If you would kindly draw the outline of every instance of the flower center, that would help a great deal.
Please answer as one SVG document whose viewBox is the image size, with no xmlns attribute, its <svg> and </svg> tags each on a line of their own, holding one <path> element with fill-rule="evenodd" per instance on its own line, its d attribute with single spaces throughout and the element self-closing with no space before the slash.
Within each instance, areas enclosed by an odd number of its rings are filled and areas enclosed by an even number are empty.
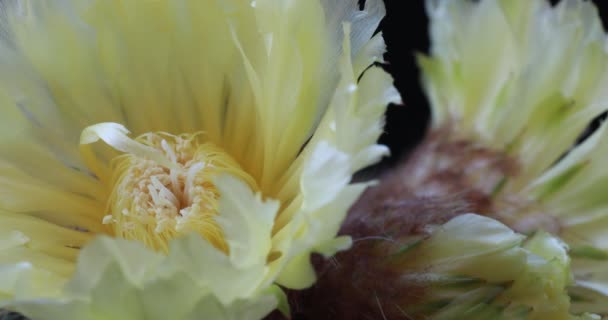
<svg viewBox="0 0 608 320">
<path fill-rule="evenodd" d="M 228 247 L 220 227 L 215 220 L 218 213 L 219 192 L 214 184 L 214 178 L 222 173 L 229 173 L 248 183 L 252 188 L 256 188 L 255 180 L 240 168 L 237 162 L 216 145 L 208 142 L 201 142 L 201 134 L 185 134 L 177 136 L 165 133 L 147 133 L 133 140 L 123 135 L 132 145 L 133 151 L 117 142 L 114 146 L 112 142 L 100 137 L 114 148 L 127 153 L 113 159 L 110 166 L 112 191 L 107 203 L 107 213 L 103 218 L 103 223 L 109 225 L 116 237 L 141 241 L 147 246 L 164 252 L 168 252 L 168 241 L 185 233 L 197 232 L 205 238 L 217 248 L 227 253 Z M 149 156 L 144 155 L 134 147 L 147 150 Z"/>
</svg>

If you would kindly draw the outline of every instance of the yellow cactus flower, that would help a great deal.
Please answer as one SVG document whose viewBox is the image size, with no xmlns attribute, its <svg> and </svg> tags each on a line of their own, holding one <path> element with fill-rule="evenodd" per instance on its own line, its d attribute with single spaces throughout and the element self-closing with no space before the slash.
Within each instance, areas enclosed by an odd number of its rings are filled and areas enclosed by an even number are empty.
<svg viewBox="0 0 608 320">
<path fill-rule="evenodd" d="M 453 175 L 457 189 L 468 184 L 477 212 L 495 217 L 520 232 L 548 231 L 561 238 L 570 248 L 574 278 L 570 291 L 573 312 L 578 313 L 586 311 L 608 315 L 608 240 L 605 235 L 608 222 L 607 171 L 604 164 L 608 151 L 608 134 L 604 124 L 587 138 L 583 135 L 594 118 L 608 110 L 608 46 L 605 33 L 593 2 L 577 0 L 565 0 L 554 6 L 544 0 L 484 0 L 476 2 L 463 0 L 428 0 L 433 43 L 430 57 L 420 57 L 427 93 L 432 103 L 433 125 L 429 139 L 434 141 L 433 158 L 438 160 L 434 163 L 423 157 L 426 168 L 442 166 L 463 173 Z M 430 186 L 435 178 L 421 173 L 419 180 Z M 446 169 L 441 169 L 431 175 L 446 175 Z M 452 151 L 458 144 L 460 156 Z"/>
<path fill-rule="evenodd" d="M 381 61 L 385 46 L 381 34 L 373 35 L 385 11 L 381 0 L 368 0 L 361 10 L 356 0 L 221 0 L 128 1 L 80 0 L 37 1 L 11 0 L 0 3 L 0 113 L 0 307 L 9 307 L 35 319 L 260 319 L 283 302 L 279 286 L 297 290 L 311 285 L 316 277 L 308 258 L 313 251 L 329 256 L 350 246 L 350 238 L 335 236 L 349 208 L 367 184 L 349 182 L 353 173 L 379 160 L 389 150 L 375 142 L 382 131 L 384 107 L 400 98 L 389 75 L 372 63 Z"/>
<path fill-rule="evenodd" d="M 598 320 L 608 313 L 608 248 L 607 171 L 602 158 L 608 156 L 608 136 L 605 123 L 586 141 L 571 149 L 592 119 L 608 108 L 608 45 L 595 9 L 590 2 L 567 0 L 554 7 L 544 0 L 427 0 L 432 40 L 430 57 L 420 57 L 427 92 L 432 104 L 433 124 L 425 138 L 401 165 L 387 171 L 376 186 L 369 189 L 350 210 L 341 232 L 353 236 L 353 248 L 337 253 L 332 261 L 320 261 L 317 265 L 321 277 L 310 290 L 289 295 L 303 319 L 563 320 Z"/>
</svg>

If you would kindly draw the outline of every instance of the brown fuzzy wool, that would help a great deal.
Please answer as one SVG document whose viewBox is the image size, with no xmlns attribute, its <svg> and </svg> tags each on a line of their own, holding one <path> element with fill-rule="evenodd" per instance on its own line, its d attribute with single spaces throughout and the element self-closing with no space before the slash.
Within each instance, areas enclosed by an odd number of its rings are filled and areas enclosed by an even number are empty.
<svg viewBox="0 0 608 320">
<path fill-rule="evenodd" d="M 340 233 L 352 236 L 354 243 L 350 250 L 339 253 L 329 260 L 316 255 L 313 259 L 319 279 L 311 289 L 288 292 L 293 320 L 341 320 L 426 319 L 424 312 L 412 313 L 405 312 L 430 295 L 429 285 L 407 276 L 390 257 L 412 239 L 425 239 L 428 227 L 442 224 L 456 216 L 466 213 L 492 214 L 506 223 L 510 220 L 492 212 L 508 212 L 508 196 L 494 196 L 503 178 L 518 174 L 517 163 L 503 154 L 467 140 L 456 138 L 447 128 L 430 132 L 425 139 L 401 165 L 385 174 L 376 186 L 369 188 L 351 209 Z M 267 319 L 282 319 L 279 313 L 275 313 Z M 524 229 L 530 226 L 520 226 Z"/>
</svg>

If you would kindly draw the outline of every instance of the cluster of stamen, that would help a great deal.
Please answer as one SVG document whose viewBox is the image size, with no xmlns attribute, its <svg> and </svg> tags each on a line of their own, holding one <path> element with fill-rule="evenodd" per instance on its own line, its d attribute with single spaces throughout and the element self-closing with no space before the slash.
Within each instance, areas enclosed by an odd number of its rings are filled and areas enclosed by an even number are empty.
<svg viewBox="0 0 608 320">
<path fill-rule="evenodd" d="M 229 251 L 220 227 L 214 219 L 218 213 L 219 192 L 213 182 L 215 177 L 222 172 L 238 173 L 239 177 L 250 183 L 253 187 L 255 183 L 252 178 L 242 171 L 236 162 L 218 147 L 210 143 L 200 143 L 197 135 L 187 135 L 175 136 L 167 134 L 149 134 L 138 137 L 135 141 L 159 151 L 165 159 L 174 165 L 169 166 L 161 164 L 153 159 L 148 159 L 132 154 L 126 153 L 114 159 L 112 165 L 112 177 L 113 191 L 107 206 L 108 213 L 103 219 L 103 224 L 109 224 L 117 237 L 142 241 L 147 246 L 164 252 L 168 251 L 168 242 L 173 238 L 191 232 L 199 233 L 217 248 L 225 252 Z"/>
</svg>

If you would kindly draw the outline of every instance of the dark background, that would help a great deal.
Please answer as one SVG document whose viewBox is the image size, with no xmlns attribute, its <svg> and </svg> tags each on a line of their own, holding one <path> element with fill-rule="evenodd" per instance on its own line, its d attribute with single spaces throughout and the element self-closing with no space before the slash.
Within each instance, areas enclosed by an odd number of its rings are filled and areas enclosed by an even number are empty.
<svg viewBox="0 0 608 320">
<path fill-rule="evenodd" d="M 381 143 L 388 145 L 392 151 L 392 155 L 385 164 L 390 165 L 402 157 L 423 137 L 429 120 L 429 105 L 420 85 L 419 74 L 414 55 L 417 52 L 428 52 L 429 43 L 427 28 L 428 22 L 424 7 L 424 0 L 385 0 L 387 15 L 380 27 L 384 34 L 388 52 L 384 55 L 388 63 L 385 68 L 394 76 L 396 86 L 403 98 L 404 105 L 390 105 L 387 114 L 387 123 L 385 129 L 385 133 L 381 138 Z M 598 8 L 606 29 L 608 18 L 608 0 L 593 0 Z M 550 1 L 554 4 L 559 1 Z"/>
</svg>

